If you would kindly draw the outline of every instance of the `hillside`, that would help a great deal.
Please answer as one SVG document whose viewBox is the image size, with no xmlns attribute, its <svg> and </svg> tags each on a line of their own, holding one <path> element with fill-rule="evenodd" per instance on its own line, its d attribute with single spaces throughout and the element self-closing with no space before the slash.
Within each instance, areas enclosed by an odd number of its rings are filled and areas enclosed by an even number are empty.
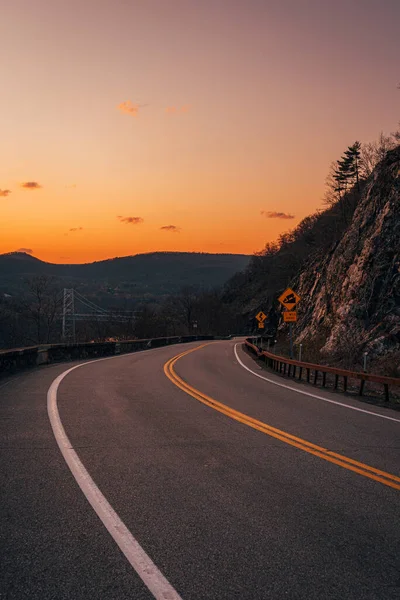
<svg viewBox="0 0 400 600">
<path fill-rule="evenodd" d="M 24 290 L 26 278 L 43 274 L 57 278 L 61 287 L 76 287 L 82 294 L 103 304 L 119 304 L 130 301 L 156 300 L 163 296 L 178 292 L 184 286 L 198 286 L 202 288 L 213 288 L 223 285 L 233 274 L 246 268 L 250 259 L 248 255 L 165 252 L 158 252 L 117 258 L 86 264 L 57 264 L 47 263 L 27 254 L 21 253 L 0 254 L 0 295 L 7 294 L 18 296 Z"/>
<path fill-rule="evenodd" d="M 348 228 L 340 241 L 327 256 L 322 256 L 302 270 L 295 284 L 302 298 L 301 319 L 297 327 L 298 341 L 308 340 L 319 335 L 322 353 L 333 355 L 339 353 L 343 355 L 366 351 L 373 355 L 383 355 L 400 348 L 400 147 L 389 153 L 370 178 Z"/>
<path fill-rule="evenodd" d="M 338 360 L 349 365 L 361 362 L 363 352 L 368 352 L 370 357 L 397 355 L 400 350 L 400 146 L 387 153 L 371 174 L 360 183 L 360 190 L 351 189 L 342 201 L 305 219 L 296 229 L 282 236 L 276 244 L 270 244 L 260 253 L 252 258 L 248 267 L 243 273 L 234 276 L 225 286 L 224 301 L 243 315 L 243 322 L 254 328 L 254 316 L 260 309 L 269 312 L 271 332 L 276 333 L 276 328 L 280 322 L 280 308 L 276 299 L 287 286 L 293 287 L 302 298 L 297 310 L 299 319 L 294 330 L 297 343 L 302 343 L 309 358 Z M 286 336 L 288 326 L 280 324 L 279 329 L 281 339 Z"/>
</svg>

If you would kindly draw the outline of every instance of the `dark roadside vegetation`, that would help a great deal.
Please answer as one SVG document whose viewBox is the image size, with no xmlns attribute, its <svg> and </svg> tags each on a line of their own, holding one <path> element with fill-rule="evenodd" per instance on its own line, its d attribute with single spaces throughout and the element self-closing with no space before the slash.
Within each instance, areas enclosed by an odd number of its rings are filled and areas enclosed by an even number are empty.
<svg viewBox="0 0 400 600">
<path fill-rule="evenodd" d="M 193 278 L 193 263 L 188 252 L 185 268 L 191 275 L 183 275 L 184 269 L 175 277 L 161 268 L 158 275 L 142 266 L 141 285 L 146 286 L 150 280 L 163 281 L 158 292 L 156 283 L 149 294 L 141 293 L 129 299 L 120 293 L 122 288 L 136 285 L 124 263 L 118 266 L 123 275 L 113 271 L 112 286 L 117 292 L 113 298 L 107 283 L 101 285 L 110 293 L 91 299 L 111 312 L 109 319 L 93 319 L 76 322 L 76 341 L 80 342 L 160 337 L 194 334 L 223 336 L 231 334 L 253 335 L 257 331 L 254 317 L 261 308 L 269 316 L 263 333 L 277 354 L 289 355 L 288 326 L 281 323 L 281 310 L 276 298 L 288 285 L 298 290 L 305 277 L 314 278 L 321 258 L 332 254 L 351 227 L 356 210 L 375 176 L 376 170 L 389 155 L 399 151 L 400 130 L 388 136 L 381 135 L 377 141 L 369 144 L 353 143 L 336 162 L 332 163 L 327 178 L 324 208 L 305 218 L 292 230 L 282 234 L 275 242 L 266 244 L 265 248 L 250 258 L 240 257 L 244 268 L 236 267 L 234 276 L 224 262 L 224 271 L 215 271 L 213 280 Z M 66 284 L 65 278 L 55 275 L 45 266 L 42 271 L 26 273 L 19 265 L 18 281 L 20 286 L 17 291 L 0 298 L 0 348 L 11 348 L 62 341 L 60 316 L 63 299 L 62 291 Z M 302 342 L 302 360 L 354 370 L 363 370 L 363 339 L 359 332 L 350 330 L 342 335 L 333 352 L 322 351 L 329 334 L 329 325 L 324 321 L 313 334 L 305 337 L 300 336 L 304 324 L 300 321 L 294 329 L 296 357 Z M 400 377 L 400 340 L 391 347 L 389 353 L 371 353 L 368 357 L 368 371 L 393 377 Z M 127 317 L 122 323 L 112 315 L 117 306 L 123 308 Z M 91 267 L 91 277 L 95 282 L 100 279 L 100 262 Z M 87 296 L 87 280 L 76 281 L 76 289 Z M 364 322 L 366 328 L 371 326 L 371 317 Z M 215 280 L 227 282 L 218 287 Z M 326 289 L 327 297 L 334 290 Z M 370 304 L 375 300 L 371 291 Z M 109 270 L 111 261 L 105 261 Z M 119 296 L 119 304 L 113 301 Z M 381 244 L 389 243 L 382 238 Z"/>
</svg>

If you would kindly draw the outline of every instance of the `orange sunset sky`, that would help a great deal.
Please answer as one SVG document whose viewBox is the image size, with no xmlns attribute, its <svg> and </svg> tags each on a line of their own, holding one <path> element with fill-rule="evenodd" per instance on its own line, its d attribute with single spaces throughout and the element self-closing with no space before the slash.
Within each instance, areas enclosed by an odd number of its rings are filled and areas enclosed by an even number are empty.
<svg viewBox="0 0 400 600">
<path fill-rule="evenodd" d="M 0 253 L 24 249 L 43 260 L 55 262 L 83 262 L 158 250 L 253 253 L 321 206 L 328 166 L 355 140 L 372 141 L 382 131 L 393 132 L 400 117 L 400 34 L 400 4 L 399 0 L 138 0 L 2 0 L 0 24 L 1 53 L 0 134 Z"/>
</svg>

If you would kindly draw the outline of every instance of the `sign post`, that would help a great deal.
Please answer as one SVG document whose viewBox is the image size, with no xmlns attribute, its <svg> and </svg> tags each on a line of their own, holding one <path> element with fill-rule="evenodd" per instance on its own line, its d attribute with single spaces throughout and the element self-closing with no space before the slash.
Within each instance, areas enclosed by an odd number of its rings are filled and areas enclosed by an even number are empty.
<svg viewBox="0 0 400 600">
<path fill-rule="evenodd" d="M 258 322 L 258 329 L 264 329 L 265 327 L 264 322 L 267 318 L 267 316 L 262 311 L 258 311 L 260 312 L 255 317 Z M 262 345 L 262 331 L 261 333 L 261 347 Z M 256 345 L 258 346 L 257 342 Z M 257 339 L 258 341 L 258 336 Z"/>
<path fill-rule="evenodd" d="M 290 322 L 289 327 L 290 346 L 290 357 L 292 360 L 294 356 L 293 353 L 293 339 L 292 326 L 292 322 Z"/>
<path fill-rule="evenodd" d="M 292 360 L 294 356 L 293 349 L 293 338 L 292 323 L 297 321 L 297 313 L 296 311 L 297 305 L 301 298 L 290 288 L 287 288 L 281 295 L 277 300 L 284 306 L 285 310 L 283 313 L 284 322 L 289 322 L 290 352 L 290 357 Z"/>
</svg>

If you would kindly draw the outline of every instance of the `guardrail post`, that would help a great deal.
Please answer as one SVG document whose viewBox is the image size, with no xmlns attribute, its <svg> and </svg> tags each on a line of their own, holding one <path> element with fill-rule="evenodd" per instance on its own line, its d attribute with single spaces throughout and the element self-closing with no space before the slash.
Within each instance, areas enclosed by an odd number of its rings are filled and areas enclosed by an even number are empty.
<svg viewBox="0 0 400 600">
<path fill-rule="evenodd" d="M 38 346 L 36 362 L 36 365 L 40 365 L 48 363 L 48 353 L 49 345 L 41 345 L 43 346 Z"/>
<path fill-rule="evenodd" d="M 335 374 L 335 380 L 334 389 L 337 389 L 338 387 L 339 375 L 337 374 Z"/>
<path fill-rule="evenodd" d="M 295 379 L 296 375 L 296 365 L 293 365 L 293 376 Z"/>
<path fill-rule="evenodd" d="M 361 397 L 363 394 L 363 392 L 365 381 L 364 379 L 361 379 L 360 383 L 359 394 Z"/>
<path fill-rule="evenodd" d="M 326 385 L 326 373 L 324 370 L 323 375 L 323 380 L 322 384 L 324 388 Z"/>
<path fill-rule="evenodd" d="M 302 380 L 302 375 L 303 367 L 300 367 L 299 372 L 299 380 Z"/>
<path fill-rule="evenodd" d="M 311 382 L 310 381 L 310 368 L 307 368 L 307 375 L 306 380 L 307 378 L 307 383 Z"/>
<path fill-rule="evenodd" d="M 314 377 L 314 385 L 316 385 L 318 377 L 318 370 L 315 370 Z"/>
<path fill-rule="evenodd" d="M 389 400 L 389 388 L 388 384 L 384 384 L 385 400 L 387 403 Z"/>
<path fill-rule="evenodd" d="M 347 390 L 347 386 L 348 380 L 347 376 L 344 376 L 344 386 L 343 384 L 344 392 L 348 391 Z"/>
</svg>

